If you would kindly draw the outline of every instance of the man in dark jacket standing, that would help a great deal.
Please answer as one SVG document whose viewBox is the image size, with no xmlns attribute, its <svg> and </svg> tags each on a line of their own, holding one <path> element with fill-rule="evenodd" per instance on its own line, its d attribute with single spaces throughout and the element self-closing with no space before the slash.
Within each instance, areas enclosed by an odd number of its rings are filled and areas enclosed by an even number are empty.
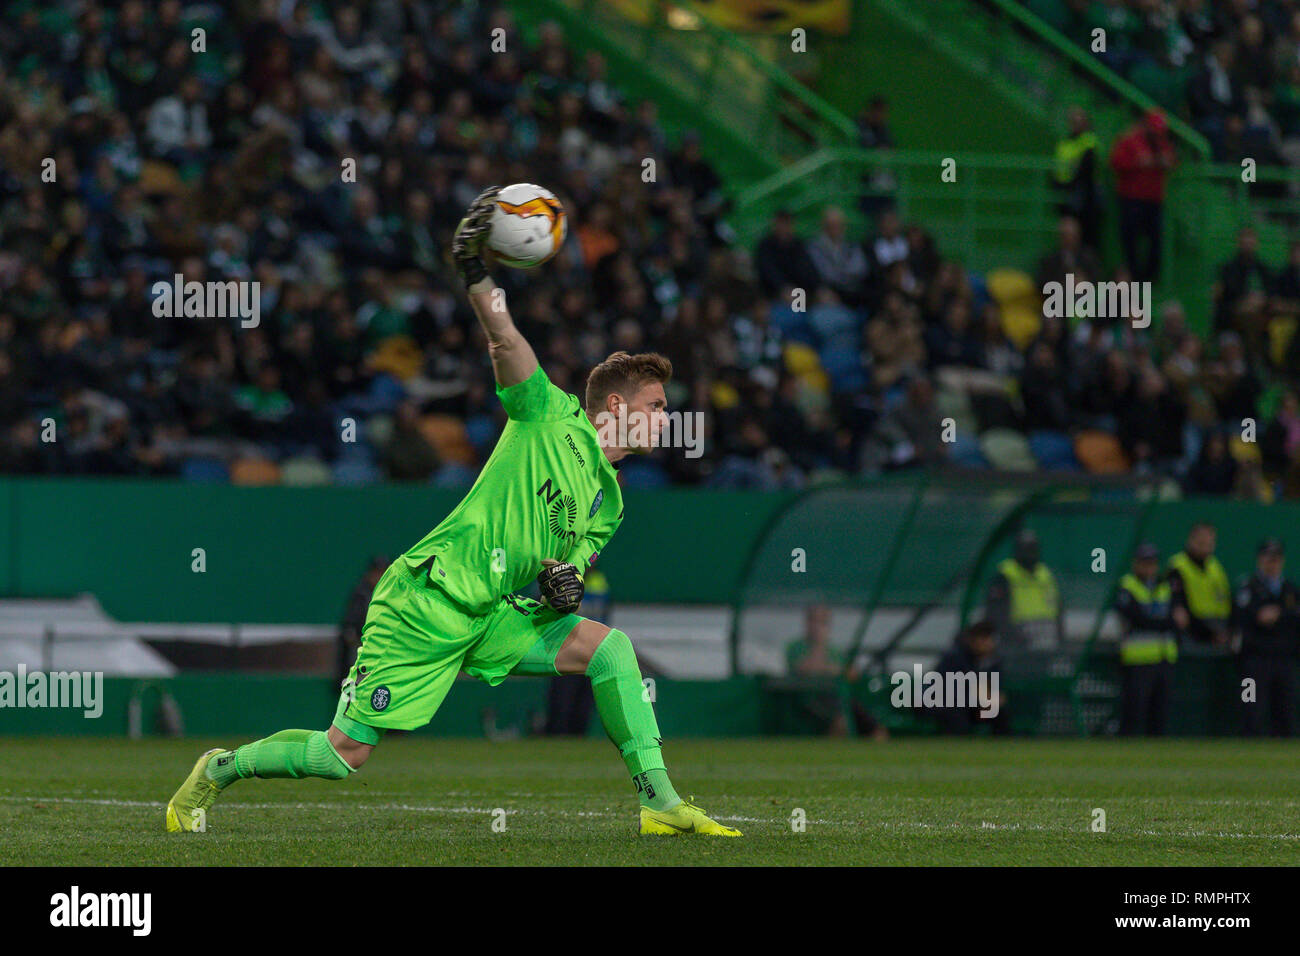
<svg viewBox="0 0 1300 956">
<path fill-rule="evenodd" d="M 1256 572 L 1238 590 L 1235 603 L 1236 621 L 1242 638 L 1239 658 L 1242 678 L 1244 732 L 1249 736 L 1263 735 L 1266 721 L 1273 736 L 1295 736 L 1295 661 L 1300 645 L 1300 595 L 1294 583 L 1283 577 L 1284 551 L 1281 541 L 1270 538 L 1261 543 L 1257 552 Z"/>
</svg>

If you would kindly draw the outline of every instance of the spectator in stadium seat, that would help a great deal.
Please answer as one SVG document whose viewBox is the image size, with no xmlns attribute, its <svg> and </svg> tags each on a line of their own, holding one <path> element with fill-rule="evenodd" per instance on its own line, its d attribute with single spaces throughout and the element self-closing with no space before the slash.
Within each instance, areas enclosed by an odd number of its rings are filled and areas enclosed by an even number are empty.
<svg viewBox="0 0 1300 956">
<path fill-rule="evenodd" d="M 942 439 L 942 417 L 935 398 L 934 387 L 930 379 L 922 375 L 913 375 L 907 384 L 904 401 L 886 413 L 879 422 L 863 449 L 862 468 L 868 472 L 919 465 L 933 465 L 946 461 L 952 448 Z"/>
<path fill-rule="evenodd" d="M 1171 613 L 1171 588 L 1167 580 L 1162 580 L 1159 571 L 1159 552 L 1154 544 L 1145 541 L 1135 550 L 1132 571 L 1122 577 L 1115 601 L 1115 609 L 1122 622 L 1123 632 L 1120 642 L 1120 662 L 1122 675 L 1120 734 L 1160 736 L 1166 732 L 1170 707 L 1174 664 L 1178 658 L 1177 627 Z"/>
<path fill-rule="evenodd" d="M 1262 312 L 1273 284 L 1271 272 L 1259 256 L 1258 234 L 1253 227 L 1245 227 L 1239 231 L 1235 255 L 1220 268 L 1218 280 L 1213 290 L 1215 332 L 1232 330 L 1242 333 L 1258 325 L 1258 317 Z"/>
<path fill-rule="evenodd" d="M 1216 429 L 1205 438 L 1198 457 L 1184 479 L 1184 493 L 1188 495 L 1203 495 L 1224 496 L 1232 494 L 1236 486 L 1238 465 L 1229 453 L 1227 439 L 1222 431 Z"/>
<path fill-rule="evenodd" d="M 1118 436 L 1137 473 L 1149 474 L 1165 470 L 1183 454 L 1183 428 L 1186 418 L 1186 409 L 1162 375 L 1149 362 L 1138 371 L 1132 395 L 1118 409 Z"/>
<path fill-rule="evenodd" d="M 909 302 L 903 294 L 896 291 L 886 294 L 879 312 L 868 321 L 864 328 L 865 349 L 871 354 L 872 383 L 882 392 L 899 391 L 905 378 L 922 370 L 925 360 L 923 329 L 918 308 Z"/>
<path fill-rule="evenodd" d="M 1006 647 L 1020 648 L 1060 646 L 1065 640 L 1064 614 L 1065 610 L 1055 576 L 1051 570 L 1040 558 L 1039 536 L 1031 529 L 1023 527 L 1016 535 L 1012 556 L 1000 562 L 986 592 L 986 615 L 995 628 L 1001 644 Z"/>
<path fill-rule="evenodd" d="M 1224 649 L 1229 643 L 1229 625 L 1232 612 L 1232 593 L 1228 575 L 1216 556 L 1217 530 L 1211 522 L 1200 521 L 1193 525 L 1188 534 L 1184 549 L 1170 559 L 1167 572 L 1171 589 L 1172 615 L 1176 626 L 1191 642 Z"/>
<path fill-rule="evenodd" d="M 927 368 L 931 371 L 941 366 L 979 367 L 982 359 L 980 346 L 971 329 L 970 303 L 962 298 L 954 298 L 949 302 L 939 323 L 929 326 L 925 332 Z"/>
<path fill-rule="evenodd" d="M 440 463 L 437 453 L 419 428 L 418 413 L 415 404 L 410 401 L 404 401 L 398 407 L 394 418 L 392 434 L 383 451 L 383 463 L 394 481 L 427 481 L 436 471 Z"/>
<path fill-rule="evenodd" d="M 1278 478 L 1284 477 L 1300 464 L 1300 399 L 1293 390 L 1287 390 L 1280 399 L 1273 416 L 1260 436 L 1260 450 L 1267 473 Z"/>
<path fill-rule="evenodd" d="M 1251 418 L 1258 422 L 1258 401 L 1262 388 L 1248 358 L 1240 336 L 1233 332 L 1223 332 L 1217 340 L 1217 355 L 1206 364 L 1205 380 L 1207 389 L 1215 401 L 1220 418 L 1235 430 L 1241 429 L 1243 420 Z"/>
<path fill-rule="evenodd" d="M 1251 681 L 1252 695 L 1243 694 L 1243 729 L 1247 736 L 1262 735 L 1267 727 L 1273 736 L 1292 737 L 1296 732 L 1296 660 L 1300 653 L 1300 591 L 1293 582 L 1284 576 L 1284 546 L 1278 538 L 1268 538 L 1257 549 L 1256 570 L 1238 589 L 1234 603 L 1234 623 L 1241 636 L 1239 660 L 1241 678 Z"/>
<path fill-rule="evenodd" d="M 1067 383 L 1054 351 L 1046 341 L 1038 340 L 1031 344 L 1027 358 L 1020 376 L 1020 395 L 1023 406 L 1023 424 L 1026 431 L 1068 432 L 1073 424 Z"/>
<path fill-rule="evenodd" d="M 1000 677 L 1002 666 L 996 628 L 989 620 L 978 620 L 973 622 L 957 637 L 952 646 L 937 662 L 933 671 L 939 674 L 977 675 L 989 675 L 985 679 L 991 681 L 993 675 L 998 675 L 999 701 L 996 715 L 984 716 L 979 705 L 963 707 L 950 706 L 937 709 L 935 713 L 940 734 L 963 735 L 972 733 L 985 722 L 996 736 L 1010 734 L 1012 727 L 1007 695 L 1001 692 Z"/>
<path fill-rule="evenodd" d="M 1119 222 L 1120 236 L 1129 269 L 1136 281 L 1156 281 L 1160 277 L 1163 228 L 1163 209 L 1168 175 L 1178 160 L 1169 136 L 1166 119 L 1160 110 L 1152 110 L 1116 141 L 1109 159 L 1115 176 L 1120 217 Z"/>
<path fill-rule="evenodd" d="M 846 217 L 842 209 L 836 206 L 829 206 L 823 212 L 821 230 L 808 242 L 808 252 L 821 283 L 833 290 L 847 306 L 856 307 L 863 303 L 864 289 L 870 269 L 870 264 L 860 245 L 847 239 Z"/>
</svg>

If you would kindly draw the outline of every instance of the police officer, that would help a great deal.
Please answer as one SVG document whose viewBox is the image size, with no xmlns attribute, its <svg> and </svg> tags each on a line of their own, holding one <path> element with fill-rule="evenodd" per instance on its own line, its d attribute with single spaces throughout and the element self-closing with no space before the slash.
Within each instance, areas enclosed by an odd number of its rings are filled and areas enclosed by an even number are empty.
<svg viewBox="0 0 1300 956">
<path fill-rule="evenodd" d="M 1262 542 L 1257 550 L 1256 572 L 1238 590 L 1236 600 L 1236 622 L 1241 634 L 1240 661 L 1241 676 L 1254 682 L 1254 695 L 1243 695 L 1244 730 L 1247 735 L 1261 735 L 1264 731 L 1266 713 L 1273 736 L 1292 736 L 1295 732 L 1295 685 L 1294 662 L 1300 643 L 1300 610 L 1296 585 L 1283 577 L 1284 551 L 1279 539 L 1271 538 Z"/>
<path fill-rule="evenodd" d="M 1056 580 L 1051 570 L 1040 559 L 1039 540 L 1032 529 L 1023 529 L 1016 535 L 1013 557 L 1003 560 L 997 567 L 998 572 L 990 583 L 987 596 L 987 616 L 994 624 L 1001 639 L 1007 647 L 1050 647 L 1064 641 L 1063 608 Z"/>
<path fill-rule="evenodd" d="M 1198 522 L 1190 529 L 1184 550 L 1170 559 L 1168 576 L 1172 592 L 1173 616 L 1178 629 L 1191 641 L 1210 646 L 1226 648 L 1229 642 L 1229 623 L 1232 611 L 1231 586 L 1226 572 L 1214 553 L 1217 541 L 1217 530 L 1209 522 Z"/>
<path fill-rule="evenodd" d="M 1177 659 L 1177 635 L 1171 607 L 1171 589 L 1168 582 L 1159 578 L 1159 551 L 1154 544 L 1145 541 L 1136 549 L 1132 571 L 1121 579 L 1115 607 L 1122 620 L 1124 629 L 1120 647 L 1122 686 L 1120 734 L 1125 735 L 1143 734 L 1164 735 L 1167 726 L 1174 664 Z"/>
</svg>

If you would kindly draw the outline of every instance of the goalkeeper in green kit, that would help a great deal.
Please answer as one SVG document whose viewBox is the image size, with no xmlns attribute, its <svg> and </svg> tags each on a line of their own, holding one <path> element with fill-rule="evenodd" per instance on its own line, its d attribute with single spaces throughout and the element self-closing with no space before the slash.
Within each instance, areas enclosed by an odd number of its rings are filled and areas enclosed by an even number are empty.
<svg viewBox="0 0 1300 956">
<path fill-rule="evenodd" d="M 224 788 L 243 778 L 308 777 L 343 779 L 361 768 L 388 729 L 412 730 L 430 722 L 460 670 L 495 686 L 510 675 L 588 675 L 602 725 L 624 761 L 640 801 L 640 835 L 740 835 L 677 794 L 666 772 L 654 710 L 646 697 L 633 646 L 624 632 L 576 615 L 583 596 L 583 575 L 620 525 L 624 509 L 613 461 L 652 448 L 666 418 L 664 385 L 671 377 L 671 363 L 660 354 L 615 352 L 589 374 L 584 402 L 553 385 L 513 322 L 481 258 L 496 188 L 479 195 L 456 231 L 451 251 L 474 310 L 486 334 L 499 397 L 510 419 L 467 497 L 439 524 L 388 568 L 374 589 L 357 654 L 328 731 L 284 730 L 236 749 L 205 752 L 166 807 L 166 829 L 175 832 L 203 830 L 207 811 Z M 514 594 L 536 578 L 541 602 Z M 638 422 L 647 427 L 609 428 L 609 421 Z"/>
</svg>

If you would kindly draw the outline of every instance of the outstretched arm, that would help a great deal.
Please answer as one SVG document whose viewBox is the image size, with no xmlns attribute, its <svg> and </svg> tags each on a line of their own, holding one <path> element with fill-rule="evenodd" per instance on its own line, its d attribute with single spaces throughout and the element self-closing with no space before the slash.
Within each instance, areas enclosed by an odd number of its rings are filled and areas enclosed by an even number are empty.
<svg viewBox="0 0 1300 956">
<path fill-rule="evenodd" d="M 488 275 L 482 257 L 490 221 L 499 187 L 490 187 L 479 194 L 456 229 L 452 244 L 452 256 L 472 307 L 485 333 L 497 383 L 504 388 L 523 382 L 538 368 L 538 360 L 532 348 L 515 326 L 506 306 L 504 291 L 499 289 Z"/>
<path fill-rule="evenodd" d="M 485 333 L 497 383 L 504 388 L 524 381 L 529 378 L 538 367 L 539 363 L 534 350 L 515 325 L 505 304 L 504 290 L 499 290 L 491 278 L 487 278 L 466 288 L 470 303 Z"/>
</svg>

